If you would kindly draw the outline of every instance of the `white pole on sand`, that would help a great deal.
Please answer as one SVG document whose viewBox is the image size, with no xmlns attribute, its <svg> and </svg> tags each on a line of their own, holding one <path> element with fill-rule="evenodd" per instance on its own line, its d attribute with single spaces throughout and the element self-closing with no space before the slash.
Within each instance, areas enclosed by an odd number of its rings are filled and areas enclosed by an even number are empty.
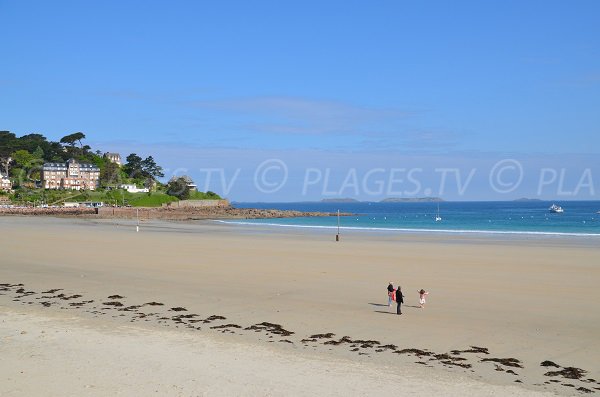
<svg viewBox="0 0 600 397">
<path fill-rule="evenodd" d="M 136 217 L 137 219 L 136 232 L 139 232 L 139 210 L 140 209 L 136 208 Z"/>
<path fill-rule="evenodd" d="M 340 241 L 340 211 L 338 208 L 337 213 L 337 227 L 336 242 L 339 241 Z"/>
</svg>

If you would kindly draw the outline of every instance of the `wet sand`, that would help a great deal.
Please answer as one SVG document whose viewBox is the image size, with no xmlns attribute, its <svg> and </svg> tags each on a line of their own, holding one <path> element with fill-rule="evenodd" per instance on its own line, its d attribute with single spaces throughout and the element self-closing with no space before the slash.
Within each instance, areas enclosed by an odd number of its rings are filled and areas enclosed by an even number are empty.
<svg viewBox="0 0 600 397">
<path fill-rule="evenodd" d="M 192 355 L 181 362 L 167 353 L 159 380 L 149 372 L 146 377 L 169 385 L 169 376 L 184 382 L 176 368 L 197 368 L 193 355 L 202 343 L 212 346 L 201 360 L 226 360 L 230 347 L 248 367 L 238 382 L 231 371 L 222 389 L 237 394 L 247 386 L 247 395 L 314 393 L 319 382 L 297 368 L 312 368 L 333 383 L 319 394 L 377 394 L 394 385 L 375 375 L 382 371 L 396 379 L 407 379 L 406 388 L 420 394 L 436 392 L 445 381 L 456 386 L 456 394 L 483 395 L 476 385 L 491 385 L 496 395 L 534 394 L 544 392 L 566 395 L 599 393 L 600 383 L 599 300 L 600 254 L 597 240 L 541 237 L 527 239 L 417 234 L 352 233 L 343 235 L 339 244 L 326 232 L 223 225 L 155 222 L 144 224 L 138 234 L 133 224 L 123 222 L 10 217 L 0 219 L 2 265 L 0 271 L 0 307 L 3 313 L 1 332 L 10 336 L 6 349 L 15 358 L 37 348 L 11 332 L 23 327 L 36 334 L 47 326 L 93 340 L 118 337 L 119 352 L 131 358 L 122 362 L 139 379 L 145 373 L 135 366 L 139 346 L 129 348 L 128 336 L 137 332 L 150 341 L 163 340 L 162 350 L 174 343 Z M 386 287 L 389 280 L 400 283 L 406 297 L 402 317 L 387 307 Z M 90 366 L 108 364 L 85 345 L 74 344 L 71 348 L 89 358 Z M 203 382 L 193 383 L 191 371 L 185 392 L 219 394 Z M 362 384 L 351 370 L 326 377 L 323 372 L 349 366 L 365 376 Z M 430 291 L 426 309 L 417 308 L 419 288 Z M 262 367 L 252 370 L 257 354 L 267 351 Z M 5 392 L 26 387 L 16 376 Z M 278 369 L 277 381 L 266 379 L 263 372 Z M 109 387 L 109 379 L 96 378 L 94 387 Z M 149 349 L 150 359 L 159 359 L 163 354 Z M 73 363 L 66 357 L 58 367 L 68 368 Z M 85 386 L 74 381 L 72 393 Z M 216 365 L 213 380 L 224 370 Z M 288 369 L 279 360 L 294 362 Z"/>
</svg>

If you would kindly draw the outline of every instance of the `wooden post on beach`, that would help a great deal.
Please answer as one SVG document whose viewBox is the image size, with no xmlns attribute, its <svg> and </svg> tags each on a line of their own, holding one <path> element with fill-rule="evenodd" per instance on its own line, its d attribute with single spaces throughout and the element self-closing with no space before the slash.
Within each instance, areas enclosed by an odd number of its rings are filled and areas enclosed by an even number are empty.
<svg viewBox="0 0 600 397">
<path fill-rule="evenodd" d="M 337 213 L 337 227 L 336 242 L 339 242 L 340 240 L 340 212 L 338 208 Z"/>
<path fill-rule="evenodd" d="M 137 219 L 136 232 L 139 232 L 139 208 L 136 208 L 136 217 Z"/>
</svg>

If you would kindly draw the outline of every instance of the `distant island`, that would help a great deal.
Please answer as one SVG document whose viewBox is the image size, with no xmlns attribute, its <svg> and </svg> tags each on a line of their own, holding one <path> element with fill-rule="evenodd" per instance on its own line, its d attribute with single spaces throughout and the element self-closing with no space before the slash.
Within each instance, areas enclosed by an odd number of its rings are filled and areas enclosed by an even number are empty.
<svg viewBox="0 0 600 397">
<path fill-rule="evenodd" d="M 433 197 L 411 198 L 400 198 L 390 197 L 392 198 L 387 198 L 380 201 L 380 202 L 385 203 L 403 203 L 410 202 L 408 203 L 421 202 L 441 202 L 445 201 L 441 198 L 437 197 Z"/>
<path fill-rule="evenodd" d="M 513 200 L 515 202 L 539 202 L 543 201 L 541 199 L 533 198 L 521 198 Z"/>
<path fill-rule="evenodd" d="M 328 198 L 320 200 L 323 203 L 358 203 L 359 201 L 355 199 L 351 198 Z"/>
<path fill-rule="evenodd" d="M 443 202 L 444 200 L 438 197 L 406 198 L 402 198 L 393 197 L 387 198 L 378 202 L 385 203 L 404 203 L 427 202 Z M 322 203 L 352 203 L 371 202 L 369 201 L 360 201 L 356 199 L 352 198 L 326 198 L 319 201 Z"/>
</svg>

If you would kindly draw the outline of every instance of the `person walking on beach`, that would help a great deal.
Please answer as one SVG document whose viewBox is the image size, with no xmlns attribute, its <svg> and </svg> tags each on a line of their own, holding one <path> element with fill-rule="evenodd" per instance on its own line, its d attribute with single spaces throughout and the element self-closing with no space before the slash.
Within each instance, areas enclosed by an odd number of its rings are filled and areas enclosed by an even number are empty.
<svg viewBox="0 0 600 397">
<path fill-rule="evenodd" d="M 390 280 L 388 287 L 387 286 L 388 296 L 388 307 L 391 307 L 392 305 L 393 296 L 394 292 L 394 288 L 392 283 Z"/>
<path fill-rule="evenodd" d="M 424 307 L 426 303 L 426 295 L 427 295 L 430 293 L 422 289 L 418 291 L 420 298 L 419 297 L 420 308 L 424 308 Z"/>
<path fill-rule="evenodd" d="M 401 315 L 402 314 L 401 309 L 401 305 L 403 302 L 403 297 L 404 297 L 402 293 L 401 288 L 399 285 L 396 291 L 395 290 L 395 295 L 397 306 L 397 315 Z"/>
</svg>

